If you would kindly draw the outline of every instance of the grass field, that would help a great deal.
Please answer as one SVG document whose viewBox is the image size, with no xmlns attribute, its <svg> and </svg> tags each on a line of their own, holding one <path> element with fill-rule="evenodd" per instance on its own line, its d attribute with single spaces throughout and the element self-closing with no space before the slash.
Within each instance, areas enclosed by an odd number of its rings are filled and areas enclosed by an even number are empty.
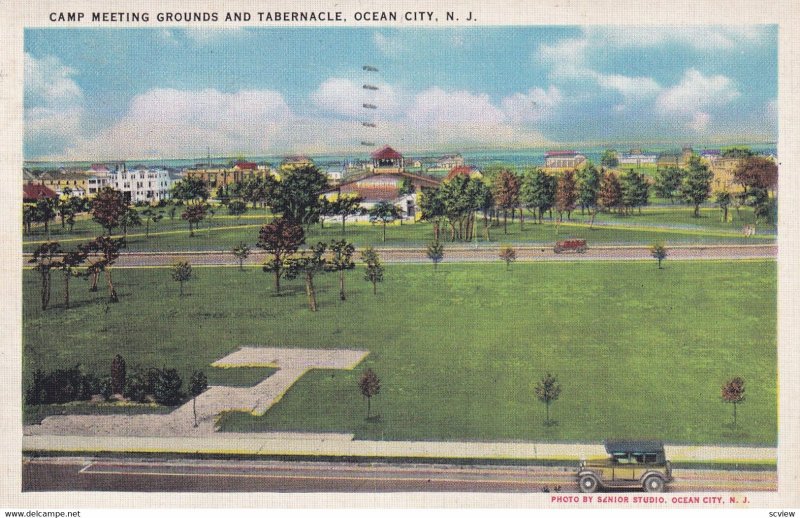
<svg viewBox="0 0 800 518">
<path fill-rule="evenodd" d="M 567 236 L 587 239 L 592 244 L 647 244 L 660 240 L 676 243 L 761 243 L 773 241 L 775 236 L 762 235 L 746 239 L 741 233 L 742 226 L 753 222 L 752 209 L 730 210 L 733 222 L 722 223 L 718 209 L 703 208 L 700 218 L 692 218 L 692 208 L 677 206 L 651 207 L 630 216 L 620 216 L 616 214 L 598 214 L 596 228 L 590 229 L 588 225 L 589 216 L 574 211 L 572 221 L 565 221 L 558 230 L 553 222 L 547 221 L 542 225 L 534 224 L 531 214 L 526 216 L 524 230 L 520 230 L 518 221 L 508 221 L 508 233 L 503 233 L 503 223 L 490 229 L 490 242 L 549 243 Z M 264 210 L 253 210 L 240 218 L 226 216 L 220 208 L 220 214 L 203 222 L 195 237 L 189 237 L 187 224 L 178 217 L 174 220 L 166 219 L 151 227 L 149 238 L 142 227 L 129 228 L 127 251 L 229 250 L 241 242 L 255 245 L 260 227 L 271 218 Z M 433 237 L 432 226 L 429 222 L 406 223 L 387 226 L 387 246 L 423 246 Z M 72 247 L 102 233 L 102 229 L 88 218 L 77 221 L 72 233 L 61 229 L 60 224 L 51 225 L 51 239 L 60 241 L 66 247 Z M 382 245 L 382 227 L 365 222 L 348 222 L 345 236 L 357 246 Z M 340 239 L 342 235 L 339 222 L 327 222 L 322 229 L 319 225 L 310 226 L 306 242 L 313 243 L 320 240 Z M 24 237 L 23 250 L 29 252 L 46 239 L 42 228 L 35 228 L 32 234 Z M 478 241 L 484 242 L 482 221 L 478 221 Z M 760 230 L 775 233 L 775 226 L 759 225 Z"/>
<path fill-rule="evenodd" d="M 273 297 L 270 276 L 257 269 L 200 268 L 182 300 L 166 269 L 115 269 L 121 303 L 106 306 L 103 293 L 90 294 L 84 282 L 72 281 L 73 310 L 61 308 L 60 277 L 54 277 L 53 308 L 42 313 L 38 306 L 39 284 L 35 272 L 24 272 L 24 381 L 36 367 L 47 370 L 80 362 L 89 370 L 105 374 L 114 354 L 121 353 L 131 365 L 177 367 L 186 378 L 194 369 L 205 369 L 213 383 L 253 384 L 270 370 L 214 369 L 208 364 L 243 345 L 368 349 L 372 354 L 354 371 L 312 371 L 305 376 L 262 418 L 234 412 L 222 418 L 225 431 L 295 430 L 353 432 L 357 437 L 379 439 L 597 441 L 610 436 L 655 437 L 671 442 L 775 444 L 776 436 L 776 267 L 774 261 L 668 262 L 662 271 L 652 261 L 616 263 L 530 263 L 513 265 L 509 272 L 500 264 L 441 264 L 438 274 L 428 265 L 390 265 L 375 297 L 359 270 L 348 274 L 349 300 L 340 303 L 335 275 L 318 278 L 320 312 L 309 313 L 301 283 L 287 281 L 285 297 Z M 545 426 L 545 407 L 532 395 L 535 382 L 548 371 L 558 376 L 564 390 L 550 410 L 558 425 Z M 732 408 L 720 401 L 720 385 L 735 374 L 747 380 L 747 401 L 739 407 L 739 428 L 731 428 Z M 382 379 L 382 391 L 372 402 L 379 419 L 365 421 L 366 404 L 357 390 L 357 376 L 371 366 Z"/>
</svg>

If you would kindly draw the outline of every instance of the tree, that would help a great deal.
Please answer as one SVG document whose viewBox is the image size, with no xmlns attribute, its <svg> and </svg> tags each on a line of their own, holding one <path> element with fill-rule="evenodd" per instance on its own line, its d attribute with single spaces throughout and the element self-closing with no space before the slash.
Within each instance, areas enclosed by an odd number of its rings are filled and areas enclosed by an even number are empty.
<svg viewBox="0 0 800 518">
<path fill-rule="evenodd" d="M 228 205 L 228 211 L 229 215 L 237 217 L 237 222 L 240 220 L 241 216 L 247 212 L 247 206 L 246 202 L 239 200 L 233 200 Z"/>
<path fill-rule="evenodd" d="M 365 275 L 364 279 L 372 283 L 373 287 L 373 294 L 377 294 L 377 283 L 383 280 L 384 269 L 377 251 L 372 247 L 366 247 L 361 254 L 361 259 L 365 264 Z"/>
<path fill-rule="evenodd" d="M 722 222 L 728 222 L 728 215 L 729 207 L 733 201 L 733 196 L 729 191 L 725 190 L 721 190 L 716 193 L 715 202 L 723 212 L 722 218 Z"/>
<path fill-rule="evenodd" d="M 510 265 L 516 260 L 516 253 L 515 249 L 507 245 L 500 248 L 499 256 L 501 260 L 505 261 L 507 269 L 510 269 Z"/>
<path fill-rule="evenodd" d="M 92 201 L 91 208 L 92 219 L 106 230 L 106 234 L 110 235 L 112 230 L 118 226 L 122 217 L 128 210 L 128 206 L 124 199 L 122 192 L 116 190 L 110 187 L 105 187 L 100 190 Z"/>
<path fill-rule="evenodd" d="M 774 161 L 766 157 L 758 156 L 750 156 L 742 159 L 734 172 L 734 181 L 742 186 L 746 191 L 751 188 L 758 188 L 766 190 L 773 190 L 777 187 L 778 179 L 778 166 Z"/>
<path fill-rule="evenodd" d="M 667 249 L 664 242 L 656 242 L 650 246 L 650 253 L 653 258 L 657 259 L 658 263 L 658 268 L 662 270 L 662 261 L 667 257 L 668 253 Z"/>
<path fill-rule="evenodd" d="M 189 223 L 190 237 L 194 237 L 194 230 L 206 216 L 208 207 L 205 203 L 201 203 L 193 205 L 188 205 L 180 217 Z"/>
<path fill-rule="evenodd" d="M 281 217 L 274 220 L 260 229 L 257 247 L 263 249 L 268 253 L 272 255 L 272 259 L 264 265 L 263 270 L 273 272 L 275 291 L 276 295 L 280 295 L 280 279 L 285 274 L 284 262 L 285 258 L 297 252 L 300 246 L 305 243 L 305 236 L 302 226 L 285 218 Z"/>
<path fill-rule="evenodd" d="M 113 283 L 111 272 L 111 268 L 120 254 L 120 250 L 126 246 L 125 238 L 121 238 L 115 239 L 108 236 L 99 236 L 94 240 L 84 245 L 79 245 L 79 248 L 86 253 L 90 263 L 87 269 L 87 275 L 92 277 L 92 282 L 90 291 L 97 291 L 97 281 L 100 273 L 104 271 L 109 291 L 109 300 L 112 304 L 118 302 L 118 296 Z"/>
<path fill-rule="evenodd" d="M 721 156 L 727 158 L 745 158 L 753 156 L 753 152 L 749 148 L 745 147 L 731 147 L 723 150 L 722 149 Z"/>
<path fill-rule="evenodd" d="M 619 164 L 618 154 L 616 150 L 608 149 L 603 152 L 601 159 L 601 165 L 605 167 L 614 168 L 618 166 Z"/>
<path fill-rule="evenodd" d="M 621 178 L 622 196 L 622 205 L 625 210 L 631 211 L 638 207 L 641 214 L 641 207 L 649 204 L 649 184 L 645 178 L 644 174 L 638 173 L 632 169 Z"/>
<path fill-rule="evenodd" d="M 309 309 L 313 312 L 317 312 L 317 305 L 316 292 L 314 284 L 314 278 L 317 273 L 324 272 L 327 262 L 324 256 L 328 245 L 319 241 L 317 244 L 302 252 L 299 257 L 291 257 L 285 260 L 286 268 L 285 276 L 289 279 L 293 279 L 302 275 L 304 278 L 308 301 Z"/>
<path fill-rule="evenodd" d="M 562 221 L 562 214 L 566 211 L 568 220 L 570 219 L 572 211 L 576 208 L 578 199 L 578 193 L 576 180 L 574 171 L 568 170 L 557 180 L 555 203 L 555 208 L 559 215 L 559 221 Z"/>
<path fill-rule="evenodd" d="M 507 234 L 507 219 L 509 210 L 515 210 L 520 203 L 520 180 L 518 176 L 509 170 L 505 169 L 497 174 L 492 183 L 493 188 L 492 193 L 497 208 L 502 209 L 504 217 L 504 234 Z"/>
<path fill-rule="evenodd" d="M 142 211 L 141 215 L 145 217 L 146 227 L 146 238 L 149 238 L 149 227 L 152 222 L 154 225 L 164 217 L 163 211 L 157 211 L 151 207 Z"/>
<path fill-rule="evenodd" d="M 440 227 L 441 223 L 445 217 L 445 204 L 441 189 L 423 188 L 420 200 L 421 219 L 427 221 L 431 221 L 433 226 L 434 240 L 438 241 L 440 238 Z"/>
<path fill-rule="evenodd" d="M 194 427 L 198 427 L 196 407 L 196 398 L 208 389 L 208 381 L 206 375 L 201 371 L 194 371 L 191 375 L 188 388 L 192 399 L 193 405 Z"/>
<path fill-rule="evenodd" d="M 43 223 L 45 228 L 46 238 L 50 240 L 50 226 L 49 228 L 50 221 L 54 220 L 56 216 L 56 211 L 54 206 L 57 201 L 43 197 L 36 202 L 35 211 L 35 218 L 38 223 Z"/>
<path fill-rule="evenodd" d="M 549 408 L 551 403 L 559 398 L 561 391 L 561 387 L 557 379 L 557 377 L 552 375 L 548 372 L 537 384 L 534 390 L 536 396 L 541 402 L 545 403 L 547 416 L 545 424 L 547 425 L 551 424 L 549 413 Z"/>
<path fill-rule="evenodd" d="M 49 304 L 51 288 L 51 270 L 58 267 L 58 256 L 62 250 L 59 242 L 47 242 L 38 246 L 34 251 L 31 258 L 28 262 L 34 264 L 34 270 L 40 274 L 41 280 L 41 310 L 46 310 Z"/>
<path fill-rule="evenodd" d="M 655 176 L 654 189 L 656 196 L 667 199 L 673 204 L 675 199 L 681 197 L 681 188 L 685 174 L 685 170 L 673 166 L 662 169 L 658 169 Z"/>
<path fill-rule="evenodd" d="M 182 297 L 184 294 L 183 285 L 191 279 L 192 275 L 192 268 L 189 262 L 183 261 L 179 261 L 173 265 L 171 273 L 172 279 L 177 282 L 179 282 L 180 288 L 180 296 Z"/>
<path fill-rule="evenodd" d="M 713 174 L 704 163 L 703 164 L 697 156 L 692 156 L 689 161 L 688 168 L 682 184 L 681 191 L 685 201 L 689 204 L 694 205 L 693 217 L 697 218 L 700 217 L 699 211 L 700 205 L 708 199 L 711 189 L 711 181 L 713 178 Z"/>
<path fill-rule="evenodd" d="M 37 214 L 36 207 L 32 205 L 23 205 L 23 217 L 24 231 L 26 234 L 30 234 L 33 223 L 37 223 Z"/>
<path fill-rule="evenodd" d="M 381 222 L 383 226 L 383 242 L 386 242 L 386 224 L 394 221 L 400 217 L 399 211 L 395 205 L 388 201 L 381 201 L 374 205 L 368 212 L 370 222 L 374 224 L 378 222 Z"/>
<path fill-rule="evenodd" d="M 272 205 L 274 212 L 281 214 L 286 219 L 305 225 L 317 222 L 319 218 L 320 200 L 321 194 L 328 188 L 327 176 L 314 165 L 297 168 L 289 171 L 284 174 L 281 181 L 277 184 L 274 192 Z"/>
<path fill-rule="evenodd" d="M 331 258 L 327 265 L 330 270 L 339 272 L 339 294 L 342 301 L 346 300 L 345 287 L 345 271 L 355 268 L 355 264 L 353 260 L 353 255 L 355 251 L 355 247 L 350 243 L 345 240 L 332 240 L 330 244 Z"/>
<path fill-rule="evenodd" d="M 588 208 L 592 214 L 592 225 L 597 208 L 597 199 L 600 188 L 602 176 L 601 172 L 589 161 L 586 166 L 578 171 L 576 175 L 576 180 L 578 192 L 578 203 L 583 211 Z"/>
<path fill-rule="evenodd" d="M 622 186 L 616 174 L 611 171 L 602 178 L 600 191 L 598 193 L 597 205 L 604 210 L 610 210 L 622 207 Z"/>
<path fill-rule="evenodd" d="M 438 269 L 438 263 L 442 261 L 444 257 L 444 248 L 442 244 L 438 241 L 433 241 L 428 244 L 426 254 L 429 259 L 433 262 L 435 271 Z"/>
<path fill-rule="evenodd" d="M 538 220 L 540 224 L 543 222 L 543 214 L 552 208 L 556 201 L 556 195 L 557 179 L 545 173 L 540 169 L 526 171 L 523 177 L 520 196 L 524 205 L 532 208 L 538 212 Z"/>
<path fill-rule="evenodd" d="M 367 368 L 362 374 L 359 380 L 359 388 L 361 393 L 367 400 L 367 419 L 370 419 L 371 415 L 371 398 L 379 394 L 381 386 L 380 384 L 380 380 L 371 368 Z"/>
<path fill-rule="evenodd" d="M 237 259 L 239 261 L 240 271 L 243 271 L 243 262 L 247 259 L 250 254 L 251 250 L 249 246 L 243 242 L 240 243 L 232 249 L 232 253 Z"/>
<path fill-rule="evenodd" d="M 153 384 L 153 397 L 156 402 L 162 405 L 173 406 L 179 404 L 184 397 L 184 393 L 181 390 L 182 384 L 182 380 L 176 369 L 156 369 L 152 372 Z"/>
<path fill-rule="evenodd" d="M 121 355 L 117 354 L 112 360 L 110 373 L 112 394 L 123 394 L 126 386 L 126 363 L 124 359 Z"/>
<path fill-rule="evenodd" d="M 76 269 L 87 260 L 88 254 L 79 247 L 76 250 L 66 251 L 57 262 L 56 267 L 61 270 L 64 276 L 64 300 L 65 308 L 69 310 L 70 304 L 70 281 L 72 277 L 79 277 L 80 275 Z"/>
<path fill-rule="evenodd" d="M 341 195 L 331 204 L 331 213 L 340 217 L 342 222 L 342 235 L 344 236 L 346 232 L 345 227 L 347 217 L 362 215 L 366 212 L 361 206 L 362 198 L 358 196 L 345 196 Z"/>
<path fill-rule="evenodd" d="M 736 427 L 737 421 L 737 405 L 745 401 L 745 380 L 737 376 L 728 381 L 722 386 L 721 395 L 723 402 L 733 404 L 733 426 Z"/>
<path fill-rule="evenodd" d="M 133 208 L 129 207 L 122 215 L 119 220 L 119 224 L 122 228 L 124 238 L 127 236 L 128 227 L 138 226 L 142 226 L 142 221 L 140 216 L 137 210 Z"/>
<path fill-rule="evenodd" d="M 210 196 L 210 192 L 207 184 L 203 179 L 195 177 L 187 177 L 177 182 L 172 186 L 171 193 L 171 198 L 188 204 L 204 203 Z"/>
</svg>

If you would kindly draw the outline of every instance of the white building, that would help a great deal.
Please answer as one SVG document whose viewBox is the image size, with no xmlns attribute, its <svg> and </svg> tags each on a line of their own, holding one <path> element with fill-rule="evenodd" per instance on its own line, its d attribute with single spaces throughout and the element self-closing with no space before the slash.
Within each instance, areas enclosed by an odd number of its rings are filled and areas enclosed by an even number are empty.
<svg viewBox="0 0 800 518">
<path fill-rule="evenodd" d="M 640 166 L 643 164 L 657 164 L 658 155 L 632 154 L 622 154 L 618 160 L 620 165 L 633 165 Z"/>
<path fill-rule="evenodd" d="M 174 182 L 168 171 L 164 169 L 150 168 L 140 166 L 131 170 L 123 169 L 111 173 L 108 185 L 122 192 L 125 199 L 134 202 L 149 202 L 169 199 L 171 188 Z"/>
</svg>

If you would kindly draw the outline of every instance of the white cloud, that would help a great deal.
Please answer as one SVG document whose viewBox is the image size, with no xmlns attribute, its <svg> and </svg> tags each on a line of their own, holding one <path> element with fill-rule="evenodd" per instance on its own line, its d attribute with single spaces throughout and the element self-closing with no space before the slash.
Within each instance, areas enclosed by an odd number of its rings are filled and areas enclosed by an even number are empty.
<svg viewBox="0 0 800 518">
<path fill-rule="evenodd" d="M 684 27 L 592 27 L 584 29 L 584 35 L 589 39 L 600 45 L 623 48 L 628 47 L 651 47 L 669 43 L 685 45 L 698 50 L 711 49 L 732 49 L 743 44 L 760 44 L 766 41 L 767 30 L 766 26 L 718 26 Z"/>
<path fill-rule="evenodd" d="M 94 137 L 82 140 L 68 150 L 69 157 L 77 159 L 106 159 L 191 156 L 199 153 L 207 147 L 233 153 L 238 152 L 253 153 L 272 148 L 289 130 L 289 125 L 294 117 L 280 93 L 267 90 L 248 90 L 225 94 L 216 90 L 188 91 L 169 89 L 154 89 L 133 98 L 126 116 Z"/>
<path fill-rule="evenodd" d="M 547 90 L 540 88 L 534 88 L 525 93 L 516 93 L 502 100 L 502 107 L 507 118 L 514 122 L 537 122 L 551 118 L 563 101 L 563 97 L 560 91 L 557 87 L 551 85 Z"/>
<path fill-rule="evenodd" d="M 72 77 L 76 74 L 75 70 L 63 64 L 58 58 L 51 56 L 37 57 L 25 52 L 24 70 L 25 90 L 25 143 L 34 153 L 38 153 L 58 149 L 81 138 L 84 115 L 84 96 L 82 90 Z"/>
<path fill-rule="evenodd" d="M 649 77 L 633 77 L 616 74 L 603 74 L 597 73 L 593 76 L 602 88 L 616 91 L 622 95 L 626 100 L 639 100 L 651 98 L 658 94 L 661 90 L 661 86 L 653 79 Z"/>
<path fill-rule="evenodd" d="M 709 114 L 704 112 L 697 112 L 693 114 L 692 120 L 687 123 L 685 126 L 696 133 L 704 133 L 707 129 L 709 125 L 711 119 Z"/>
<path fill-rule="evenodd" d="M 25 85 L 25 91 L 27 102 L 37 104 L 74 103 L 82 100 L 83 94 L 81 89 L 72 78 L 77 72 L 73 69 L 64 65 L 57 57 L 47 56 L 37 59 L 29 53 L 25 53 L 24 69 Z"/>
<path fill-rule="evenodd" d="M 656 106 L 659 112 L 666 114 L 693 114 L 708 107 L 721 106 L 727 104 L 741 95 L 730 78 L 722 75 L 705 76 L 699 71 L 693 68 L 685 71 L 684 75 L 680 83 L 663 91 L 656 100 Z"/>
<path fill-rule="evenodd" d="M 373 42 L 379 51 L 388 57 L 399 57 L 404 55 L 408 55 L 411 51 L 409 44 L 399 35 L 389 36 L 381 32 L 376 31 L 373 35 Z"/>
<path fill-rule="evenodd" d="M 225 40 L 244 37 L 250 33 L 243 27 L 218 28 L 202 27 L 185 28 L 185 36 L 191 41 L 199 45 L 205 45 L 217 43 L 221 40 Z"/>
<path fill-rule="evenodd" d="M 371 86 L 375 86 L 378 90 L 365 89 L 364 84 L 345 78 L 333 77 L 323 82 L 310 96 L 312 103 L 323 112 L 359 119 L 369 120 L 378 115 L 381 119 L 397 117 L 408 102 L 408 94 L 385 83 L 370 83 Z M 378 108 L 374 111 L 364 108 L 363 104 L 372 104 Z"/>
</svg>

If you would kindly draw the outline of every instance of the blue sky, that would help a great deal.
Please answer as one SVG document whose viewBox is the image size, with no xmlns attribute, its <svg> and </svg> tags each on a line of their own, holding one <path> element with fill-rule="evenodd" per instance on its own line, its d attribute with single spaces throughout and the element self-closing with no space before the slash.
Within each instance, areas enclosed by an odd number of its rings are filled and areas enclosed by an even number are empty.
<svg viewBox="0 0 800 518">
<path fill-rule="evenodd" d="M 388 143 L 400 149 L 456 151 L 477 148 L 661 142 L 716 143 L 777 140 L 777 27 L 769 26 L 679 28 L 539 27 L 416 29 L 309 28 L 263 29 L 30 29 L 25 31 L 25 158 L 89 160 L 203 156 L 208 148 L 219 155 L 256 155 L 290 153 L 364 152 L 360 142 Z M 365 63 L 377 67 L 379 72 L 363 71 Z M 365 82 L 379 87 L 377 91 L 361 88 Z M 364 120 L 376 123 L 375 129 L 361 125 Z M 364 102 L 379 107 L 375 111 L 363 108 Z"/>
</svg>

